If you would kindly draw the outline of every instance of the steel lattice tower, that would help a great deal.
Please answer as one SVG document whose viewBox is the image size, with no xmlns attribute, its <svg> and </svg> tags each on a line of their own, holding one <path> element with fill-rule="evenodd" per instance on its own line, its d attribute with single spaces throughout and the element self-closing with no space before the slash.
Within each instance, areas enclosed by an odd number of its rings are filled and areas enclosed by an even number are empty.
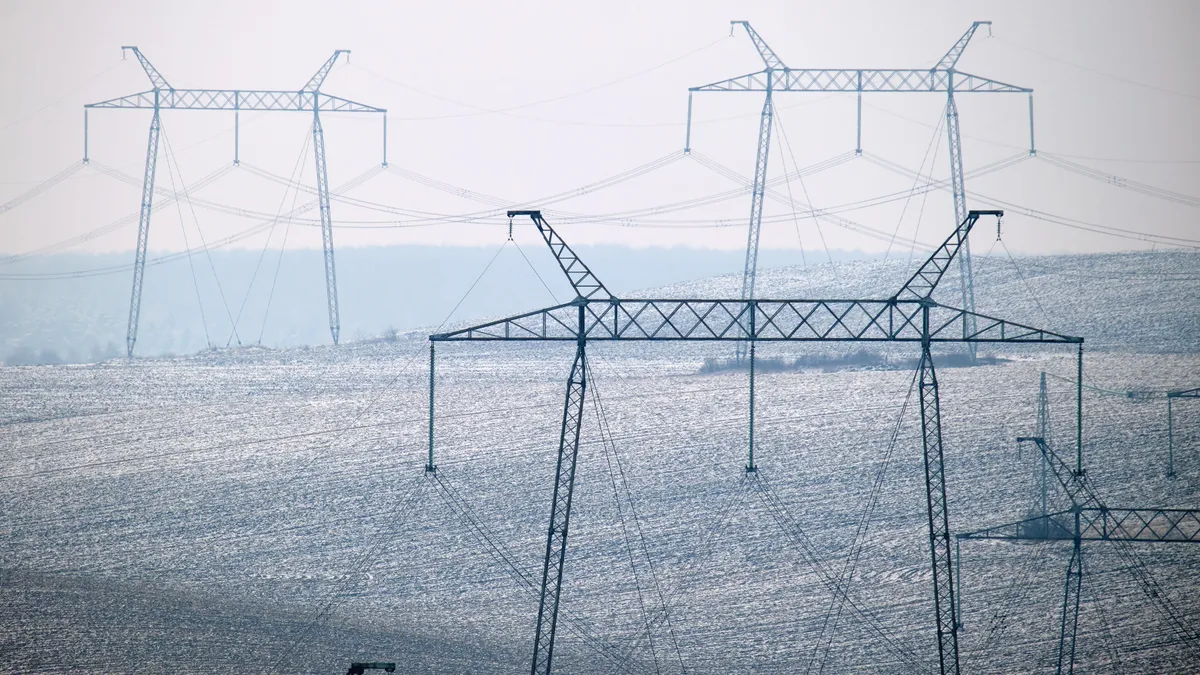
<svg viewBox="0 0 1200 675">
<path fill-rule="evenodd" d="M 232 111 L 234 115 L 234 165 L 240 163 L 238 118 L 241 111 L 274 111 L 312 113 L 312 131 L 324 259 L 329 327 L 334 344 L 338 344 L 340 329 L 330 199 L 321 113 L 379 113 L 383 120 L 383 166 L 387 166 L 386 145 L 386 110 L 324 93 L 319 89 L 341 54 L 350 55 L 350 50 L 337 50 L 299 90 L 175 89 L 157 70 L 136 46 L 122 46 L 123 53 L 132 50 L 153 86 L 150 90 L 84 105 L 84 163 L 88 162 L 88 112 L 93 109 L 144 109 L 153 111 L 148 141 L 134 265 L 134 273 L 127 330 L 127 355 L 132 358 L 137 337 L 145 262 L 152 206 L 162 110 L 191 110 Z"/>
<path fill-rule="evenodd" d="M 931 347 L 938 343 L 1001 343 L 1077 345 L 1080 372 L 1082 368 L 1082 338 L 1063 335 L 940 304 L 931 295 L 981 215 L 1002 216 L 1000 211 L 972 211 L 894 296 L 885 299 L 837 300 L 816 299 L 764 300 L 752 298 L 724 299 L 624 299 L 613 296 L 538 211 L 510 211 L 510 216 L 529 215 L 576 292 L 576 298 L 564 304 L 431 336 L 431 381 L 434 371 L 432 346 L 438 342 L 506 342 L 551 341 L 576 343 L 576 353 L 566 390 L 531 669 L 534 675 L 551 672 L 555 625 L 564 574 L 571 502 L 581 422 L 587 342 L 592 340 L 623 342 L 664 341 L 763 342 L 902 342 L 921 346 L 920 362 L 922 442 L 939 661 L 942 673 L 959 673 L 955 569 L 946 488 L 938 387 Z M 434 414 L 433 388 L 431 382 L 429 457 L 425 471 L 435 472 L 432 434 Z M 969 317 L 976 328 L 968 329 Z"/>
<path fill-rule="evenodd" d="M 875 92 L 944 93 L 947 97 L 946 117 L 955 223 L 965 222 L 967 214 L 959 118 L 955 93 L 1027 93 L 1029 97 L 1030 132 L 1030 153 L 1034 155 L 1032 89 L 1021 87 L 958 71 L 955 66 L 979 26 L 990 26 L 991 21 L 975 21 L 933 68 L 923 69 L 794 69 L 787 67 L 747 21 L 732 21 L 731 25 L 744 27 L 765 65 L 764 70 L 689 89 L 685 152 L 691 151 L 692 96 L 697 92 L 760 92 L 765 94 L 758 136 L 742 294 L 743 300 L 754 298 L 758 250 L 770 139 L 774 117 L 773 94 L 777 92 L 837 92 L 856 93 L 858 97 L 856 154 L 862 154 L 861 132 L 862 94 Z M 959 256 L 959 266 L 962 279 L 962 307 L 973 313 L 975 308 L 969 244 L 965 244 Z M 736 353 L 739 361 L 746 355 L 746 343 L 738 343 Z M 968 318 L 964 325 L 964 336 L 974 330 L 974 318 Z M 973 360 L 976 353 L 976 343 L 967 341 L 967 347 Z"/>
</svg>

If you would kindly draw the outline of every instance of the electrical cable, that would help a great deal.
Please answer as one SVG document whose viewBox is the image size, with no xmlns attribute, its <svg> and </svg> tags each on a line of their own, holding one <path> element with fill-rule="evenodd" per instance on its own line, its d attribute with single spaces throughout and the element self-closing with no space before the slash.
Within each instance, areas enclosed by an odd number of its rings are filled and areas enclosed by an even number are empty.
<svg viewBox="0 0 1200 675">
<path fill-rule="evenodd" d="M 239 323 L 240 319 L 250 296 L 259 271 L 275 229 L 282 215 L 283 209 L 286 203 L 289 190 L 286 187 L 276 211 L 276 215 L 257 260 L 238 312 L 233 323 L 234 330 Z M 305 135 L 301 150 L 292 169 L 292 177 L 299 179 L 303 177 L 303 161 L 306 157 L 311 137 L 311 126 Z M 236 332 L 232 331 L 227 338 L 226 347 L 230 344 Z M 298 191 L 293 198 L 293 210 L 298 196 Z M 261 333 L 257 344 L 261 344 Z M 264 329 L 265 327 L 265 311 L 264 313 Z M 272 287 L 272 296 L 274 286 L 273 282 Z M 296 177 L 299 171 L 300 176 Z"/>
<path fill-rule="evenodd" d="M 885 253 L 884 259 L 887 260 L 905 216 L 912 197 L 916 192 L 920 181 L 920 175 L 925 166 L 926 160 L 932 160 L 936 158 L 936 150 L 940 148 L 941 126 L 946 116 L 942 115 L 939 119 L 939 123 L 935 125 L 934 130 L 917 171 L 918 175 L 914 177 L 912 186 L 904 202 L 893 236 Z M 934 161 L 931 161 L 929 174 L 931 175 Z M 910 263 L 912 254 L 910 248 Z M 923 211 L 924 199 L 921 206 Z M 928 191 L 923 194 L 927 195 Z"/>
<path fill-rule="evenodd" d="M 1057 215 L 1049 212 L 1042 211 L 985 195 L 973 191 L 974 198 L 987 204 L 1003 207 L 1014 212 L 1036 219 L 1074 229 L 1098 233 L 1128 239 L 1200 249 L 1200 240 L 1153 234 L 1103 225 Z M 896 174 L 912 177 L 913 171 L 877 156 L 864 153 L 864 158 Z"/>
<path fill-rule="evenodd" d="M 169 166 L 174 160 L 176 172 L 179 176 L 180 182 L 183 187 L 184 199 L 189 206 L 195 227 L 200 238 L 204 251 L 217 286 L 218 292 L 234 334 L 237 338 L 239 346 L 241 344 L 240 337 L 237 333 L 237 327 L 225 295 L 211 255 L 211 250 L 206 242 L 195 211 L 187 192 L 187 186 L 183 178 L 182 172 L 175 158 L 171 143 L 165 127 L 163 127 L 162 134 L 166 147 L 167 152 L 166 157 Z"/>
<path fill-rule="evenodd" d="M 931 670 L 921 657 L 908 648 L 897 642 L 887 631 L 885 626 L 875 616 L 849 597 L 848 589 L 837 584 L 832 575 L 820 558 L 819 552 L 803 530 L 787 510 L 782 501 L 765 480 L 761 468 L 754 476 L 753 484 L 759 488 L 759 493 L 768 507 L 768 511 L 788 541 L 794 545 L 825 587 L 836 596 L 843 596 L 845 601 L 871 631 L 875 633 L 885 644 L 885 646 L 910 667 L 917 671 L 926 671 Z"/>
<path fill-rule="evenodd" d="M 0 257 L 0 265 L 5 265 L 59 251 L 99 237 L 138 222 L 140 211 L 136 211 L 108 224 L 69 238 L 28 251 Z M 190 189 L 197 191 L 213 183 L 231 171 L 233 167 L 228 165 L 219 168 L 194 183 Z M 154 203 L 151 210 L 152 214 L 166 208 L 177 199 L 180 195 L 167 193 L 169 196 Z M 102 165 L 94 163 L 88 165 L 100 171 L 102 175 L 108 175 Z M 137 185 L 141 185 L 140 180 Z"/>
<path fill-rule="evenodd" d="M 682 60 L 725 41 L 724 37 L 653 66 L 601 84 L 588 87 L 584 89 L 540 100 L 497 109 L 485 108 L 421 90 L 357 65 L 353 67 L 377 78 L 414 92 L 452 104 L 474 109 L 478 112 L 455 114 L 433 117 L 408 117 L 399 119 L 412 120 L 445 119 L 493 114 L 506 114 L 512 111 L 551 103 L 597 91 L 652 72 Z M 551 121 L 533 117 L 517 115 L 508 116 L 539 121 Z"/>
<path fill-rule="evenodd" d="M 994 658 L 993 648 L 995 641 L 1007 626 L 1007 622 L 1014 609 L 1027 604 L 1029 594 L 1032 588 L 1028 581 L 1033 572 L 1041 568 L 1043 559 L 1050 549 L 1046 542 L 1037 542 L 1035 546 L 1030 547 L 1024 558 L 1024 564 L 1020 566 L 1024 571 L 1020 576 L 1014 576 L 1003 602 L 998 605 L 992 613 L 988 627 L 984 632 L 978 645 L 963 650 L 964 664 L 973 664 L 976 659 Z"/>
<path fill-rule="evenodd" d="M 213 345 L 208 328 L 202 300 L 187 235 L 186 228 L 179 200 L 175 198 L 174 202 L 185 246 L 185 251 L 199 309 L 205 336 L 206 348 L 211 349 Z M 168 159 L 167 165 L 172 194 L 179 194 L 175 181 L 175 171 Z M 160 130 L 165 140 L 165 132 L 160 125 Z M 149 228 L 149 221 L 145 226 Z M 185 184 L 184 189 L 187 189 Z M 180 182 L 182 183 L 182 176 Z"/>
<path fill-rule="evenodd" d="M 282 259 L 286 249 L 286 245 L 292 222 L 291 214 L 297 211 L 296 205 L 299 195 L 299 191 L 293 191 L 293 199 L 291 208 L 288 215 L 283 237 L 281 243 L 275 270 L 263 314 L 263 318 L 260 328 L 257 344 L 261 345 L 274 295 L 282 265 Z M 302 165 L 301 174 L 304 170 Z"/>
<path fill-rule="evenodd" d="M 1119 176 L 1099 171 L 1048 153 L 1040 153 L 1037 157 L 1049 164 L 1056 167 L 1087 178 L 1152 197 L 1200 209 L 1200 198 L 1183 193 L 1169 190 Z"/>
<path fill-rule="evenodd" d="M 919 370 L 914 370 L 907 392 L 902 404 L 892 431 L 887 449 L 876 473 L 866 505 L 857 525 L 855 533 L 851 540 L 849 553 L 837 578 L 838 587 L 845 589 L 852 583 L 862 551 L 865 549 L 867 533 L 881 494 L 883 484 L 916 383 Z M 843 595 L 832 598 L 822 622 L 806 672 L 811 671 L 819 649 L 821 650 L 818 673 L 823 673 L 833 639 L 832 631 L 836 631 L 843 612 L 845 603 Z M 824 637 L 825 643 L 823 649 L 819 646 Z M 827 628 L 831 631 L 826 638 Z"/>
<path fill-rule="evenodd" d="M 1049 60 L 1053 61 L 1102 77 L 1116 81 L 1180 97 L 1196 100 L 1200 100 L 1200 95 L 1182 92 L 1135 80 L 1115 75 L 1073 62 L 1011 41 L 994 35 L 997 41 L 1016 49 L 1028 52 Z"/>
<path fill-rule="evenodd" d="M 362 572 L 375 562 L 384 548 L 390 544 L 405 522 L 405 517 L 411 513 L 412 507 L 420 498 L 420 488 L 424 481 L 418 481 L 404 498 L 396 501 L 396 505 L 389 519 L 394 523 L 389 532 L 378 534 L 373 538 L 374 544 L 365 550 L 351 566 L 351 572 L 343 576 L 341 583 L 335 584 L 335 592 L 329 595 L 329 599 L 319 607 L 313 619 L 306 623 L 296 637 L 285 647 L 268 672 L 286 672 L 283 667 L 301 642 L 307 638 L 314 630 L 324 626 L 332 616 L 333 611 L 339 603 L 339 596 L 348 581 Z"/>
<path fill-rule="evenodd" d="M 667 602 L 657 575 L 629 484 L 612 436 L 611 430 L 594 377 L 592 377 L 591 391 L 601 433 L 601 440 L 608 439 L 608 446 L 605 450 L 605 457 L 609 465 L 610 477 L 613 481 L 614 497 L 618 502 L 618 516 L 621 517 L 616 481 L 612 474 L 612 463 L 615 462 L 635 526 L 636 532 L 649 570 L 652 586 L 661 607 L 661 614 L 666 623 L 673 647 L 682 673 L 687 671 L 680 649 L 673 622 L 670 617 Z M 647 638 L 650 643 L 653 654 L 652 627 L 650 620 L 646 617 L 643 603 L 643 615 L 646 621 Z M 632 566 L 633 562 L 632 548 L 626 535 Z M 590 364 L 585 363 L 588 373 L 592 374 Z M 625 530 L 624 522 L 622 516 L 622 529 Z M 657 656 L 655 662 L 657 668 Z"/>
<path fill-rule="evenodd" d="M 128 271 L 132 269 L 132 263 L 105 267 L 65 272 L 19 274 L 0 274 L 0 280 L 39 280 L 84 278 Z M 205 245 L 205 250 L 219 248 L 248 238 L 265 230 L 271 226 L 273 218 L 269 218 L 241 231 Z M 339 187 L 338 191 L 351 189 L 365 182 L 383 170 L 381 166 L 375 166 Z M 183 258 L 185 254 L 176 252 L 145 260 L 147 266 L 162 264 Z M 312 209 L 312 204 L 300 206 L 302 210 Z"/>
<path fill-rule="evenodd" d="M 81 161 L 76 161 L 66 168 L 40 183 L 36 186 L 0 205 L 0 215 L 28 201 L 59 184 L 80 170 L 85 164 Z"/>
<path fill-rule="evenodd" d="M 807 270 L 807 264 L 806 255 L 801 235 L 795 203 L 791 188 L 790 181 L 785 181 L 789 206 L 791 209 L 792 221 L 800 250 L 803 269 Z M 784 160 L 782 138 L 783 134 L 776 136 L 776 143 L 785 175 L 789 174 L 788 173 L 786 160 Z M 793 168 L 797 168 L 794 162 L 793 156 Z M 816 223 L 816 219 L 813 215 L 813 222 Z M 810 211 L 810 216 L 812 216 L 812 211 Z"/>
<path fill-rule="evenodd" d="M 815 217 L 820 218 L 854 232 L 883 241 L 889 241 L 891 237 L 889 233 L 862 225 L 856 222 L 839 216 L 814 209 L 809 204 L 797 203 L 801 208 L 807 211 L 811 211 Z M 694 151 L 690 154 L 696 161 L 717 173 L 737 182 L 747 185 L 751 183 L 749 179 L 722 165 Z M 776 200 L 786 200 L 786 198 L 771 191 L 767 191 L 766 196 Z M 934 246 L 919 242 L 915 243 L 924 250 L 934 250 Z M 849 155 L 854 158 L 853 153 Z M 904 243 L 909 243 L 906 239 Z"/>
<path fill-rule="evenodd" d="M 912 266 L 915 250 L 915 243 L 920 234 L 920 230 L 923 220 L 923 215 L 931 189 L 924 189 L 922 192 L 922 200 L 913 237 L 913 243 L 910 247 L 908 258 L 906 264 L 907 268 Z M 935 128 L 935 135 L 937 139 L 930 164 L 930 175 L 932 175 L 933 169 L 936 163 L 937 152 L 940 148 L 941 135 L 937 133 Z M 971 172 L 965 172 L 964 180 L 974 177 Z M 939 118 L 939 127 L 941 122 L 945 117 Z"/>
<path fill-rule="evenodd" d="M 534 600 L 538 598 L 538 583 L 534 575 L 521 567 L 512 555 L 489 533 L 487 529 L 472 513 L 466 500 L 450 485 L 443 472 L 432 472 L 431 476 L 441 489 L 439 495 L 450 509 L 472 530 L 489 553 L 499 562 L 503 563 Z M 566 612 L 564 608 L 560 608 L 560 618 L 569 630 L 573 631 L 591 649 L 628 673 L 634 673 L 633 665 L 628 657 L 617 653 L 614 645 L 607 643 L 593 629 Z"/>
<path fill-rule="evenodd" d="M 119 66 L 124 59 L 116 60 L 109 66 L 89 76 L 79 84 L 69 89 L 63 94 L 38 108 L 5 124 L 4 126 L 0 126 L 0 131 L 6 130 L 26 120 L 35 116 L 57 104 L 73 94 L 87 87 Z M 1 208 L 0 212 L 4 212 Z"/>
<path fill-rule="evenodd" d="M 602 453 L 607 466 L 610 482 L 612 487 L 614 504 L 617 512 L 617 518 L 625 545 L 634 581 L 635 589 L 647 639 L 656 674 L 661 675 L 661 669 L 655 646 L 652 628 L 647 614 L 642 585 L 638 572 L 634 554 L 634 548 L 629 536 L 628 529 L 621 504 L 621 497 L 617 484 L 604 424 L 599 407 L 599 402 L 595 394 L 593 377 L 592 385 L 589 392 L 592 397 L 594 410 L 601 438 Z"/>
</svg>

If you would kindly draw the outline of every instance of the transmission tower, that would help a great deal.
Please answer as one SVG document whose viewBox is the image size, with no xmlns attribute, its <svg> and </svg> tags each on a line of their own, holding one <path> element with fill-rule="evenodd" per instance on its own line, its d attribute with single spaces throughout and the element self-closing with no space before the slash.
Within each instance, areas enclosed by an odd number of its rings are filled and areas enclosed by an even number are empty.
<svg viewBox="0 0 1200 675">
<path fill-rule="evenodd" d="M 1168 414 L 1168 466 L 1167 477 L 1174 477 L 1173 452 L 1174 435 L 1173 430 L 1173 415 L 1172 404 L 1175 399 L 1200 399 L 1200 388 L 1194 388 L 1192 389 L 1167 392 Z"/>
<path fill-rule="evenodd" d="M 201 110 L 232 111 L 234 115 L 234 165 L 239 164 L 239 116 L 241 111 L 274 111 L 312 113 L 312 133 L 323 244 L 329 325 L 334 344 L 338 343 L 340 329 L 329 190 L 321 113 L 345 112 L 378 113 L 383 117 L 383 166 L 387 167 L 386 152 L 386 110 L 323 93 L 320 87 L 340 56 L 350 54 L 350 50 L 337 50 L 299 90 L 175 89 L 157 70 L 136 46 L 122 46 L 123 54 L 131 51 L 144 69 L 153 87 L 148 90 L 84 106 L 84 162 L 88 163 L 88 114 L 91 109 L 132 109 L 153 111 L 149 130 L 127 333 L 127 355 L 132 358 L 137 337 L 147 244 L 152 206 L 162 110 Z"/>
<path fill-rule="evenodd" d="M 1184 640 L 1193 643 L 1199 638 L 1127 547 L 1129 542 L 1164 543 L 1200 543 L 1200 509 L 1136 508 L 1109 508 L 1098 496 L 1091 486 L 1084 469 L 1078 464 L 1073 468 L 1057 456 L 1042 436 L 1018 437 L 1018 443 L 1034 443 L 1071 503 L 1068 509 L 1016 522 L 958 535 L 958 540 L 1071 541 L 1073 545 L 1065 579 L 1058 649 L 1057 673 L 1073 673 L 1082 581 L 1084 574 L 1082 541 L 1114 542 L 1130 564 L 1130 568 L 1150 599 Z"/>
<path fill-rule="evenodd" d="M 955 93 L 1028 93 L 1029 99 L 1030 133 L 1030 154 L 1035 154 L 1033 131 L 1033 90 L 958 71 L 955 66 L 978 27 L 991 25 L 991 21 L 975 21 L 932 69 L 790 69 L 746 21 L 733 21 L 730 25 L 742 25 L 765 63 L 764 70 L 689 89 L 685 152 L 690 152 L 691 123 L 694 92 L 761 92 L 765 94 L 758 137 L 742 295 L 747 300 L 754 297 L 757 260 L 769 146 L 774 114 L 772 97 L 774 92 L 839 92 L 856 93 L 858 97 L 856 153 L 862 155 L 861 126 L 863 93 L 880 92 L 945 93 L 947 97 L 946 117 L 955 223 L 965 222 L 967 214 L 959 119 Z M 969 245 L 964 245 L 958 260 L 962 282 L 962 306 L 970 313 L 975 307 Z M 964 324 L 964 337 L 975 330 L 974 318 L 968 318 Z M 736 352 L 739 363 L 746 354 L 745 343 L 738 343 Z M 975 359 L 977 343 L 966 342 L 971 358 Z"/>
<path fill-rule="evenodd" d="M 932 353 L 934 343 L 1031 343 L 1076 345 L 1081 372 L 1083 338 L 1067 336 L 940 304 L 930 296 L 982 215 L 1001 216 L 1000 211 L 972 211 L 909 280 L 891 298 L 855 300 L 663 299 L 624 299 L 613 296 L 538 211 L 510 211 L 510 216 L 529 215 L 577 294 L 572 302 L 431 336 L 431 379 L 433 375 L 433 342 L 551 341 L 576 343 L 576 352 L 566 389 L 531 668 L 533 675 L 551 672 L 555 630 L 563 578 L 586 381 L 586 346 L 589 341 L 637 342 L 656 341 L 765 342 L 897 342 L 921 345 L 919 372 L 923 458 L 940 672 L 959 673 L 953 554 L 946 490 L 938 386 Z M 426 472 L 436 471 L 431 434 Z M 977 329 L 967 330 L 967 318 L 975 318 Z M 434 411 L 431 385 L 430 424 L 432 429 Z M 747 469 L 755 469 L 752 454 Z"/>
<path fill-rule="evenodd" d="M 1039 392 L 1037 402 L 1037 430 L 1038 436 L 1042 437 L 1049 446 L 1051 442 L 1051 431 L 1048 393 L 1046 383 L 1046 374 L 1043 370 L 1040 375 L 1039 384 Z M 1040 469 L 1039 481 L 1040 493 L 1040 513 L 1044 518 L 1047 514 L 1048 482 L 1049 465 L 1046 457 L 1042 455 L 1039 463 Z"/>
</svg>

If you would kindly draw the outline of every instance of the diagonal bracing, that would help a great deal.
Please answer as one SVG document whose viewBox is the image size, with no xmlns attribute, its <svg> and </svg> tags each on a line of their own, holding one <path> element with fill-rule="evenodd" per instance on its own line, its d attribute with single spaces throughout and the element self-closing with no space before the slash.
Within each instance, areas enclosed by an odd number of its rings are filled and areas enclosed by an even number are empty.
<svg viewBox="0 0 1200 675">
<path fill-rule="evenodd" d="M 160 114 L 162 110 L 189 110 L 232 111 L 234 115 L 234 165 L 239 164 L 239 111 L 273 111 L 311 113 L 314 154 L 318 184 L 318 205 L 320 209 L 330 332 L 334 344 L 338 344 L 340 330 L 329 191 L 321 113 L 348 112 L 381 114 L 383 121 L 383 166 L 387 167 L 386 148 L 386 110 L 323 93 L 320 88 L 333 66 L 343 54 L 349 57 L 349 50 L 336 50 L 301 89 L 293 91 L 273 90 L 175 89 L 136 46 L 122 46 L 123 52 L 132 52 L 143 68 L 153 89 L 84 105 L 84 163 L 88 163 L 88 114 L 93 109 L 153 110 L 150 132 L 134 266 L 134 277 L 127 331 L 127 355 L 132 358 L 136 342 L 153 192 L 158 145 L 157 140 L 161 125 Z"/>
<path fill-rule="evenodd" d="M 980 27 L 991 27 L 991 21 L 975 21 L 933 68 L 923 69 L 793 69 L 788 67 L 746 21 L 732 21 L 731 26 L 741 25 L 747 32 L 764 63 L 763 70 L 695 87 L 689 88 L 685 152 L 691 152 L 691 126 L 694 94 L 700 92 L 755 92 L 765 94 L 758 139 L 743 287 L 743 299 L 754 298 L 759 237 L 762 219 L 762 196 L 765 185 L 769 143 L 773 119 L 773 95 L 778 92 L 840 92 L 857 94 L 857 127 L 856 154 L 862 155 L 862 93 L 939 93 L 947 96 L 946 118 L 955 222 L 960 223 L 968 216 L 964 183 L 964 173 L 956 93 L 1024 93 L 1029 96 L 1030 154 L 1034 154 L 1032 89 L 958 71 L 957 62 Z M 972 313 L 975 307 L 969 244 L 964 244 L 958 259 L 962 278 L 961 287 L 962 307 Z M 975 358 L 977 342 L 966 342 L 969 353 Z M 739 362 L 745 354 L 744 343 L 738 343 L 737 356 Z M 966 321 L 970 325 L 974 318 L 967 316 Z"/>
<path fill-rule="evenodd" d="M 533 220 L 576 293 L 572 302 L 430 336 L 430 342 L 521 341 L 573 341 L 578 345 L 566 396 L 547 543 L 531 673 L 551 673 L 555 617 L 564 575 L 569 518 L 580 429 L 584 355 L 587 341 L 726 341 L 750 343 L 780 341 L 908 342 L 921 345 L 921 394 L 923 447 L 938 649 L 942 673 L 959 673 L 954 570 L 940 418 L 940 403 L 931 347 L 935 343 L 1024 343 L 1077 345 L 1081 369 L 1083 339 L 939 304 L 930 297 L 943 272 L 964 245 L 973 226 L 985 212 L 970 212 L 941 247 L 894 297 L 881 299 L 716 299 L 624 300 L 611 294 L 537 211 L 510 211 L 509 216 L 527 215 Z M 431 435 L 427 471 L 436 471 Z M 430 396 L 430 421 L 435 414 Z"/>
</svg>

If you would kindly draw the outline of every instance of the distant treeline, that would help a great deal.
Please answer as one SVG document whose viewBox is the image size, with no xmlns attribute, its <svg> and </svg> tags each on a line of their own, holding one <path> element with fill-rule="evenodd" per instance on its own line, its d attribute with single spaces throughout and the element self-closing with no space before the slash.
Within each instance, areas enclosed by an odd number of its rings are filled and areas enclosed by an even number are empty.
<svg viewBox="0 0 1200 675">
<path fill-rule="evenodd" d="M 864 369 L 895 370 L 899 369 L 910 370 L 918 366 L 918 358 L 900 357 L 877 353 L 864 348 L 844 354 L 821 354 L 805 355 L 793 358 L 770 357 L 754 359 L 756 372 L 781 372 L 801 370 L 818 370 L 829 372 L 841 370 Z M 938 355 L 936 364 L 940 367 L 966 367 L 974 365 L 992 365 L 1007 362 L 1004 358 L 980 355 L 973 364 L 966 353 L 947 353 Z M 731 370 L 749 370 L 749 362 L 745 359 L 740 361 L 733 358 L 707 358 L 700 369 L 700 373 L 707 374 Z"/>
</svg>

